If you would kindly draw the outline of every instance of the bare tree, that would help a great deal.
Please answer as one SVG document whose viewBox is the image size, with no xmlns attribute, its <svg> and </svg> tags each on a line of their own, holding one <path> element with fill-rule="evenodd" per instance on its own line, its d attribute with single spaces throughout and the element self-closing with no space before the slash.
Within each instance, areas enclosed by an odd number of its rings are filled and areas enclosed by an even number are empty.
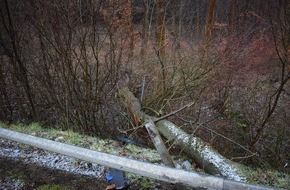
<svg viewBox="0 0 290 190">
<path fill-rule="evenodd" d="M 215 0 L 210 0 L 209 7 L 208 5 L 207 19 L 205 33 L 205 38 L 207 42 L 210 42 L 211 40 L 212 35 L 211 32 L 214 20 L 214 14 L 215 4 Z"/>
<path fill-rule="evenodd" d="M 25 92 L 25 94 L 29 102 L 31 114 L 33 120 L 37 120 L 37 114 L 34 101 L 34 96 L 32 92 L 28 77 L 28 72 L 23 59 L 22 54 L 22 48 L 20 43 L 21 39 L 22 32 L 21 29 L 23 26 L 19 25 L 17 25 L 11 13 L 11 2 L 4 0 L 1 4 L 0 13 L 1 27 L 4 33 L 1 34 L 7 36 L 7 44 L 1 44 L 5 46 L 4 47 L 6 54 L 9 58 L 13 68 L 14 72 L 14 77 L 16 77 L 16 80 L 21 84 L 21 88 L 23 88 Z M 15 4 L 15 6 L 20 6 L 20 4 Z"/>
<path fill-rule="evenodd" d="M 274 5 L 275 11 L 273 11 L 276 15 L 270 13 L 269 16 L 271 27 L 272 37 L 274 41 L 276 53 L 279 59 L 280 65 L 280 72 L 278 78 L 279 85 L 275 91 L 270 97 L 268 103 L 265 113 L 259 125 L 256 129 L 253 137 L 250 143 L 250 147 L 254 150 L 255 146 L 260 139 L 270 119 L 276 110 L 277 109 L 278 103 L 284 90 L 284 87 L 290 78 L 289 49 L 289 38 L 290 30 L 289 26 L 290 22 L 290 1 L 287 0 L 285 3 L 284 9 L 280 7 L 278 3 L 272 4 L 269 6 Z"/>
<path fill-rule="evenodd" d="M 157 23 L 156 28 L 157 26 L 156 33 L 156 39 L 157 49 L 158 55 L 162 58 L 164 58 L 165 54 L 165 46 L 164 48 L 165 42 L 165 21 L 164 23 L 165 17 L 165 11 L 164 7 L 163 0 L 157 0 L 156 3 L 156 7 Z"/>
</svg>

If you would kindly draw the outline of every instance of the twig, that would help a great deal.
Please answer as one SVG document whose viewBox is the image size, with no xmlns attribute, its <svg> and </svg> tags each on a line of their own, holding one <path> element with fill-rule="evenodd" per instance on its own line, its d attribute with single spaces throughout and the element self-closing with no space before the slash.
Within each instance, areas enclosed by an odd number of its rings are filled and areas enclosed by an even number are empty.
<svg viewBox="0 0 290 190">
<path fill-rule="evenodd" d="M 143 78 L 142 84 L 141 95 L 140 102 L 142 102 L 144 98 L 144 94 L 146 83 L 146 74 Z"/>
<path fill-rule="evenodd" d="M 257 155 L 257 153 L 252 153 L 252 154 L 247 156 L 241 157 L 232 157 L 231 160 L 242 159 L 244 159 L 252 157 Z"/>
<path fill-rule="evenodd" d="M 203 125 L 201 126 L 208 130 L 221 137 L 227 140 L 240 147 L 246 151 L 254 155 L 256 155 L 256 153 L 254 153 L 250 150 L 240 144 L 229 138 L 219 133 L 212 129 L 211 129 L 204 124 L 200 124 Z"/>
<path fill-rule="evenodd" d="M 179 112 L 193 105 L 195 103 L 193 102 L 190 103 L 182 107 L 177 110 L 163 116 L 158 118 L 151 117 L 154 123 L 167 118 L 173 115 L 175 115 Z M 126 130 L 126 133 L 137 130 L 145 126 L 145 123 L 142 123 L 142 124 L 138 126 L 131 129 Z"/>
<path fill-rule="evenodd" d="M 188 108 L 194 104 L 196 102 L 192 102 L 182 107 L 177 110 L 163 116 L 158 118 L 153 119 L 154 122 L 158 122 L 159 121 L 167 118 L 173 115 L 175 115 L 179 112 L 187 108 Z"/>
<path fill-rule="evenodd" d="M 250 153 L 251 153 L 252 157 L 253 156 L 257 154 L 253 152 L 240 144 L 229 138 L 221 134 L 210 128 L 206 126 L 206 123 L 208 123 L 216 118 L 215 116 L 214 118 L 210 120 L 203 123 L 198 124 L 197 127 L 198 125 L 197 129 L 200 126 L 206 129 L 219 136 L 227 140 L 236 145 L 240 147 L 246 151 Z M 188 121 L 176 115 L 176 116 L 184 122 L 190 124 L 190 126 L 193 122 L 192 121 Z M 249 157 L 251 157 L 250 155 Z"/>
</svg>

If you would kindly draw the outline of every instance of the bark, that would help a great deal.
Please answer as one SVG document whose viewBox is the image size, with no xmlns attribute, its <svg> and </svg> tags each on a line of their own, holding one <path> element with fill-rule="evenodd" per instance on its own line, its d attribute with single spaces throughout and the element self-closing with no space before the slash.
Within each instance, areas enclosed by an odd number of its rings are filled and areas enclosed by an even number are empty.
<svg viewBox="0 0 290 190">
<path fill-rule="evenodd" d="M 161 158 L 161 159 L 166 166 L 170 167 L 175 168 L 175 166 L 173 160 L 172 160 L 168 151 L 163 141 L 161 136 L 158 131 L 152 119 L 147 119 L 144 124 L 155 146 L 157 151 Z M 177 190 L 183 190 L 187 188 L 184 185 L 177 183 L 175 186 Z"/>
<path fill-rule="evenodd" d="M 172 26 L 174 41 L 174 47 L 173 45 L 174 50 L 173 54 L 174 58 L 175 61 L 176 59 L 176 55 L 180 60 L 181 55 L 179 54 L 181 53 L 180 48 L 181 37 L 183 21 L 183 14 L 184 10 L 185 2 L 186 1 L 182 0 L 179 3 L 179 4 L 172 1 L 173 11 L 172 9 L 173 13 L 172 18 L 173 16 L 172 22 Z M 178 5 L 179 5 L 179 9 L 177 15 L 175 12 L 175 6 Z"/>
<path fill-rule="evenodd" d="M 157 121 L 156 125 L 160 133 L 169 140 L 174 140 L 176 145 L 178 145 L 191 157 L 201 166 L 205 169 L 205 171 L 211 174 L 220 176 L 237 181 L 246 181 L 246 175 L 244 172 L 246 169 L 246 167 L 240 164 L 234 162 L 230 160 L 223 156 L 212 147 L 205 142 L 201 139 L 192 135 L 188 134 L 171 122 L 167 120 L 162 120 L 158 122 Z"/>
<path fill-rule="evenodd" d="M 128 16 L 129 16 L 128 21 L 128 32 L 130 37 L 129 38 L 129 53 L 128 57 L 131 58 L 133 57 L 134 53 L 134 41 L 133 24 L 133 14 L 132 16 L 133 9 L 132 4 L 132 0 L 128 0 L 127 6 Z"/>
<path fill-rule="evenodd" d="M 145 14 L 143 20 L 142 36 L 141 53 L 141 59 L 143 64 L 145 63 L 145 59 L 147 55 L 147 50 L 149 34 L 149 29 L 147 28 L 151 27 L 149 25 L 148 15 L 149 17 L 149 4 L 148 0 L 144 0 L 144 6 Z"/>
<path fill-rule="evenodd" d="M 19 45 L 17 41 L 18 30 L 17 32 L 15 29 L 17 27 L 15 27 L 11 13 L 10 6 L 9 2 L 6 0 L 4 2 L 5 7 L 3 7 L 4 11 L 0 10 L 3 24 L 5 27 L 5 32 L 7 32 L 12 48 L 12 52 L 9 52 L 9 57 L 13 66 L 14 71 L 18 81 L 21 83 L 24 89 L 29 102 L 31 108 L 31 112 L 34 120 L 37 120 L 37 114 L 35 106 L 34 98 L 28 78 L 28 72 L 24 62 L 23 63 L 23 59 L 21 59 L 21 55 Z M 7 17 L 7 23 L 3 23 L 5 22 L 4 12 L 6 11 Z M 21 33 L 18 35 L 22 35 Z M 7 49 L 6 47 L 3 48 Z"/>
<path fill-rule="evenodd" d="M 161 159 L 166 166 L 173 167 L 173 168 L 175 167 L 174 162 L 173 162 L 167 149 L 154 123 L 151 119 L 149 119 L 145 121 L 145 126 L 149 135 L 150 135 L 152 141 L 157 151 L 161 158 Z"/>
<path fill-rule="evenodd" d="M 158 50 L 158 52 L 159 56 L 163 59 L 165 55 L 165 47 L 164 49 L 165 41 L 165 31 L 164 26 L 165 28 L 164 21 L 164 14 L 163 0 L 157 0 L 156 2 L 157 20 L 157 27 L 156 38 L 156 42 Z"/>
<path fill-rule="evenodd" d="M 209 173 L 214 175 L 218 175 L 226 178 L 238 181 L 246 181 L 247 174 L 250 170 L 246 166 L 236 163 L 230 160 L 218 153 L 215 149 L 199 138 L 193 135 L 188 134 L 171 122 L 167 120 L 149 116 L 141 111 L 141 106 L 139 100 L 131 93 L 127 87 L 125 87 L 119 90 L 119 95 L 122 99 L 122 103 L 128 108 L 131 118 L 138 118 L 138 123 L 141 124 L 146 121 L 144 120 L 150 119 L 155 122 L 158 130 L 160 134 L 169 140 L 174 140 L 176 144 L 180 146 L 184 151 L 186 153 L 192 157 L 199 165 L 203 167 L 205 171 Z"/>
<path fill-rule="evenodd" d="M 286 11 L 286 16 L 288 27 L 288 32 L 287 47 L 288 54 L 290 51 L 290 0 L 287 0 L 286 3 L 286 9 L 285 13 Z"/>
<path fill-rule="evenodd" d="M 0 56 L 0 94 L 3 98 L 2 102 L 1 100 L 2 107 L 6 109 L 3 109 L 3 113 L 7 116 L 5 117 L 10 119 L 8 120 L 12 120 L 13 115 L 13 111 L 12 106 L 10 101 L 8 92 L 7 91 L 7 83 L 6 85 L 4 70 L 3 70 L 4 68 L 5 70 L 3 62 L 4 63 L 3 57 Z"/>
<path fill-rule="evenodd" d="M 196 36 L 197 38 L 200 37 L 201 27 L 201 0 L 197 0 L 196 11 L 197 16 L 196 17 Z"/>
<path fill-rule="evenodd" d="M 235 2 L 236 4 L 235 0 L 231 0 L 230 3 L 230 11 L 229 26 L 230 32 L 232 32 L 233 31 L 235 15 Z"/>
<path fill-rule="evenodd" d="M 211 40 L 212 35 L 211 34 L 212 27 L 214 20 L 214 12 L 215 4 L 215 0 L 210 0 L 210 1 L 207 14 L 207 21 L 206 26 L 205 37 L 207 42 L 210 42 Z"/>
</svg>

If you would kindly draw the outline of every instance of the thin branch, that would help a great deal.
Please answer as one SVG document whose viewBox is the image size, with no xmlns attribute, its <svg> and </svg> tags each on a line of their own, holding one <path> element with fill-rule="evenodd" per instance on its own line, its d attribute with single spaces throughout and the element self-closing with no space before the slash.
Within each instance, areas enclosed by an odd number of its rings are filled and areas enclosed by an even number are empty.
<svg viewBox="0 0 290 190">
<path fill-rule="evenodd" d="M 223 138 L 240 147 L 244 150 L 252 154 L 253 155 L 257 154 L 255 153 L 254 153 L 245 147 L 231 139 L 223 135 L 208 127 L 207 127 L 206 123 L 208 123 L 213 120 L 217 118 L 219 116 L 215 117 L 214 118 L 203 123 L 198 124 L 196 128 L 200 127 L 200 126 L 213 133 Z M 191 126 L 193 122 L 192 121 L 188 121 L 176 115 L 176 116 L 184 122 L 190 124 Z"/>
<path fill-rule="evenodd" d="M 171 116 L 175 115 L 183 110 L 192 106 L 193 104 L 194 106 L 194 102 L 192 102 L 180 108 L 179 109 L 172 112 L 161 117 L 157 118 L 152 117 L 152 119 L 154 123 L 159 121 L 162 120 L 163 120 Z M 145 123 L 142 123 L 142 124 L 138 126 L 131 129 L 126 130 L 126 133 L 137 130 L 145 126 Z"/>
<path fill-rule="evenodd" d="M 192 104 L 193 106 L 195 102 L 192 102 L 182 107 L 177 110 L 163 116 L 152 120 L 155 122 L 158 122 L 159 121 L 167 118 L 173 115 L 175 115 L 183 110 L 192 106 Z"/>
</svg>

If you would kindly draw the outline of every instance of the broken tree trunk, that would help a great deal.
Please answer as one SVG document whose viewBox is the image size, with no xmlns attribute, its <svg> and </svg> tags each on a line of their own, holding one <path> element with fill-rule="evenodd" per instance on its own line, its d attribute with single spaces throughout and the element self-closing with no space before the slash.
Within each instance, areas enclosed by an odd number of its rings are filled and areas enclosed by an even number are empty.
<svg viewBox="0 0 290 190">
<path fill-rule="evenodd" d="M 156 123 L 157 128 L 158 126 L 158 131 L 165 137 L 170 140 L 174 140 L 176 145 L 178 145 L 200 165 L 204 167 L 205 171 L 211 174 L 215 175 L 219 175 L 228 179 L 239 181 L 246 181 L 246 167 L 240 164 L 234 162 L 230 160 L 223 156 L 212 147 L 205 142 L 201 139 L 192 135 L 188 134 L 179 128 L 171 122 L 166 120 L 162 120 Z"/>
<path fill-rule="evenodd" d="M 151 119 L 147 119 L 144 124 L 151 139 L 157 151 L 161 158 L 161 159 L 166 166 L 172 167 L 174 168 L 175 166 L 165 145 L 154 123 Z"/>
<path fill-rule="evenodd" d="M 168 151 L 153 121 L 151 120 L 153 119 L 147 119 L 144 124 L 151 138 L 157 151 L 161 158 L 164 164 L 169 167 L 175 168 L 175 166 L 173 160 L 172 160 Z M 180 184 L 175 184 L 176 189 L 179 190 L 183 190 L 187 188 L 184 185 Z"/>
<path fill-rule="evenodd" d="M 230 179 L 238 181 L 246 181 L 247 175 L 250 169 L 243 165 L 234 162 L 230 160 L 223 156 L 219 153 L 213 148 L 201 139 L 193 135 L 188 134 L 171 122 L 165 119 L 161 120 L 158 118 L 150 116 L 141 111 L 141 106 L 139 101 L 130 91 L 128 87 L 124 87 L 119 90 L 119 95 L 122 99 L 123 103 L 128 109 L 130 115 L 134 122 L 139 124 L 144 123 L 146 119 L 152 119 L 156 124 L 158 130 L 162 136 L 169 140 L 174 140 L 176 144 L 180 146 L 184 151 L 186 153 L 192 157 L 199 165 L 203 167 L 206 172 L 215 175 L 221 176 Z"/>
</svg>

